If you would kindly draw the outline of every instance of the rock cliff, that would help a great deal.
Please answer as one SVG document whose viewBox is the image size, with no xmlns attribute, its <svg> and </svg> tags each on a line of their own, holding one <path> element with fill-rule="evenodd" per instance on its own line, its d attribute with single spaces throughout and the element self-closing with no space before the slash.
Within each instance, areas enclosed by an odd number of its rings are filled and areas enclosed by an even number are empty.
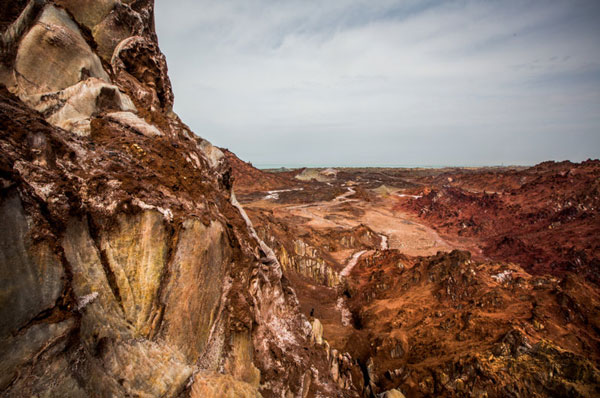
<svg viewBox="0 0 600 398">
<path fill-rule="evenodd" d="M 317 346 L 308 320 L 299 312 L 297 299 L 271 249 L 259 238 L 232 191 L 231 170 L 221 151 L 192 133 L 172 111 L 173 97 L 166 62 L 156 43 L 152 0 L 29 0 L 13 0 L 0 9 L 0 269 L 0 391 L 2 396 L 75 397 L 316 397 L 355 396 L 351 380 L 332 374 L 330 352 Z"/>
</svg>

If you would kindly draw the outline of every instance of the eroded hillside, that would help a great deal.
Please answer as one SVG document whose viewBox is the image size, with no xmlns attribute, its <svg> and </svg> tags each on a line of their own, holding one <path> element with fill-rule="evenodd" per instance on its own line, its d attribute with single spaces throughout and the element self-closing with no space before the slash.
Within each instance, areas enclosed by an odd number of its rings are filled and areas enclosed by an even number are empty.
<svg viewBox="0 0 600 398">
<path fill-rule="evenodd" d="M 345 359 L 339 369 L 350 375 L 363 396 L 408 397 L 545 397 L 549 396 L 582 397 L 599 396 L 600 324 L 600 292 L 597 284 L 599 249 L 598 160 L 581 163 L 545 163 L 532 168 L 428 169 L 308 169 L 279 173 L 254 170 L 253 186 L 245 186 L 247 179 L 236 179 L 233 184 L 243 192 L 242 201 L 260 236 L 273 248 L 306 314 L 323 337 L 322 348 Z M 272 174 L 288 185 L 258 189 L 256 181 L 272 180 Z M 233 174 L 246 173 L 248 165 Z"/>
</svg>

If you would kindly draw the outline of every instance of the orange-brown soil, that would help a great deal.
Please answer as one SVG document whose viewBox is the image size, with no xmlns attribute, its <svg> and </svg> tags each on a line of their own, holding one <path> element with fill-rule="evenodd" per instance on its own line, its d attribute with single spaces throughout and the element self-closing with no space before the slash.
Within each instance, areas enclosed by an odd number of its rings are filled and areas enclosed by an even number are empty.
<svg viewBox="0 0 600 398">
<path fill-rule="evenodd" d="M 397 208 L 410 211 L 445 236 L 473 237 L 485 255 L 493 259 L 518 263 L 531 273 L 564 276 L 567 271 L 579 273 L 597 284 L 600 279 L 600 161 L 588 161 L 581 164 L 547 162 L 528 169 L 503 172 L 488 170 L 476 172 L 458 171 L 417 179 L 424 187 L 418 191 L 424 197 L 406 200 L 398 204 Z"/>
<path fill-rule="evenodd" d="M 363 259 L 355 269 L 348 287 L 355 328 L 343 349 L 351 352 L 364 363 L 373 362 L 373 378 L 377 388 L 384 390 L 399 386 L 407 396 L 459 396 L 468 391 L 471 396 L 538 396 L 593 396 L 597 394 L 598 372 L 594 366 L 600 358 L 600 313 L 598 309 L 600 294 L 588 283 L 574 275 L 562 281 L 551 277 L 533 276 L 514 264 L 482 263 L 471 260 L 467 252 L 455 251 L 434 256 L 412 258 L 395 251 L 384 251 Z M 570 367 L 575 367 L 579 376 L 571 375 Z"/>
<path fill-rule="evenodd" d="M 600 292 L 598 282 L 600 220 L 598 215 L 600 162 L 568 163 L 545 163 L 532 168 L 428 169 L 342 169 L 321 179 L 320 169 L 312 172 L 318 179 L 299 181 L 292 172 L 276 173 L 260 171 L 234 158 L 234 187 L 260 235 L 274 248 L 292 288 L 296 291 L 303 313 L 322 322 L 326 343 L 338 352 L 348 352 L 354 361 L 351 370 L 354 385 L 368 398 L 396 387 L 408 397 L 453 396 L 495 397 L 600 396 Z"/>
</svg>

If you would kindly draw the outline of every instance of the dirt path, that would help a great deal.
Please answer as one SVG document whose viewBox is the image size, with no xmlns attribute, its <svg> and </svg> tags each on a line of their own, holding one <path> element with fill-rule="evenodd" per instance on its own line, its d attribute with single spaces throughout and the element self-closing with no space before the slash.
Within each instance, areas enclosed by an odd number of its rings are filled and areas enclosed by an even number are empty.
<svg viewBox="0 0 600 398">
<path fill-rule="evenodd" d="M 345 202 L 357 201 L 356 199 L 352 199 L 344 200 L 348 197 L 356 193 L 356 192 L 353 188 L 349 187 L 347 187 L 347 192 L 341 195 L 340 195 L 333 199 L 333 202 L 337 202 L 337 204 Z"/>
<path fill-rule="evenodd" d="M 446 241 L 435 231 L 431 228 L 418 222 L 410 214 L 391 210 L 392 202 L 386 201 L 370 203 L 354 199 L 344 199 L 353 193 L 350 191 L 331 200 L 333 201 L 313 203 L 309 205 L 284 206 L 276 209 L 276 213 L 288 213 L 308 219 L 306 224 L 312 228 L 320 229 L 333 228 L 352 228 L 364 223 L 382 237 L 380 250 L 398 249 L 409 255 L 417 256 L 434 254 L 438 251 L 450 251 L 458 247 Z M 346 203 L 351 201 L 358 214 L 354 214 L 339 208 L 340 203 Z"/>
<path fill-rule="evenodd" d="M 357 263 L 358 259 L 368 250 L 364 250 L 354 253 L 344 268 L 340 273 L 339 275 L 343 277 L 347 277 Z"/>
<path fill-rule="evenodd" d="M 351 316 L 352 316 L 347 304 L 346 296 L 340 295 L 337 300 L 336 304 L 336 308 L 339 312 L 341 317 L 341 322 L 344 327 L 349 326 L 351 322 Z M 361 251 L 354 253 L 344 268 L 340 273 L 341 278 L 347 278 L 357 263 L 359 258 L 368 251 L 366 250 L 361 250 Z"/>
<path fill-rule="evenodd" d="M 387 250 L 389 247 L 388 241 L 388 237 L 386 235 L 382 234 L 380 234 L 381 241 L 380 248 L 382 250 Z"/>
</svg>

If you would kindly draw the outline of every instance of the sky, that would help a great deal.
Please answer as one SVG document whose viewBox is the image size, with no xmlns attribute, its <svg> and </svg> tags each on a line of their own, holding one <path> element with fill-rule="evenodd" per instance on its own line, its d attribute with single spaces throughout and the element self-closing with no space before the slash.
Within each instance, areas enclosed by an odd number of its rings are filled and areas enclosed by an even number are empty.
<svg viewBox="0 0 600 398">
<path fill-rule="evenodd" d="M 217 146 L 224 147 L 258 166 L 411 166 L 533 164 L 546 160 L 581 160 L 600 157 L 600 0 L 529 0 L 443 1 L 413 0 L 156 0 L 155 18 L 160 48 L 165 53 L 175 96 L 175 111 L 194 132 Z"/>
</svg>

